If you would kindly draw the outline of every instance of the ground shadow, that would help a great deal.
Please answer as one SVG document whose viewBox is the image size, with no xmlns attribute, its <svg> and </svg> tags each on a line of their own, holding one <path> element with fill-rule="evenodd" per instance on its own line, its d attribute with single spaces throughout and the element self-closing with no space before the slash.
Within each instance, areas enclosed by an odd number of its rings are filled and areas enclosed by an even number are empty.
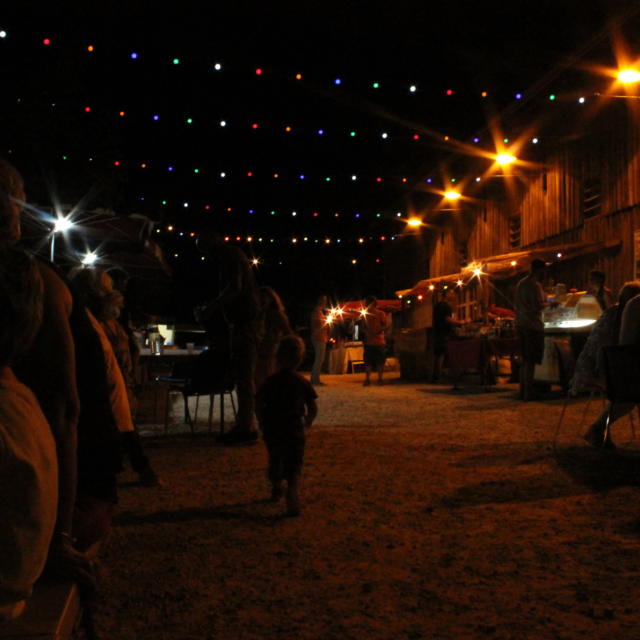
<svg viewBox="0 0 640 640">
<path fill-rule="evenodd" d="M 451 494 L 442 498 L 437 506 L 453 509 L 488 504 L 522 503 L 597 493 L 625 486 L 640 486 L 640 451 L 608 451 L 591 449 L 583 447 L 570 447 L 550 452 L 548 457 L 556 463 L 557 468 L 545 473 L 525 477 L 516 480 L 494 481 L 486 481 L 462 487 Z M 546 456 L 538 456 L 539 461 Z M 520 464 L 527 463 L 525 458 Z M 500 457 L 505 460 L 504 453 Z"/>
<path fill-rule="evenodd" d="M 271 501 L 265 499 L 252 501 L 204 508 L 198 507 L 185 508 L 174 510 L 162 510 L 147 514 L 123 513 L 116 516 L 113 521 L 114 526 L 132 526 L 148 524 L 177 523 L 199 520 L 246 521 L 268 525 L 272 525 L 285 519 L 284 513 L 272 513 L 264 514 L 248 509 L 260 505 L 265 505 Z"/>
</svg>

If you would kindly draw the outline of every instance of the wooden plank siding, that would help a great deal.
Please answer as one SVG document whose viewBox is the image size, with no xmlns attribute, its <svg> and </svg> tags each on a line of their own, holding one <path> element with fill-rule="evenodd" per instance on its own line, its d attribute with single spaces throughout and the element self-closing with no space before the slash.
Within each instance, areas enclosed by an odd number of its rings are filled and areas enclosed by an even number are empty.
<svg viewBox="0 0 640 640">
<path fill-rule="evenodd" d="M 615 291 L 635 274 L 633 236 L 640 224 L 640 101 L 621 100 L 604 104 L 598 114 L 569 139 L 556 145 L 539 168 L 517 178 L 508 178 L 519 183 L 506 186 L 500 191 L 493 189 L 491 196 L 483 201 L 480 195 L 473 214 L 465 216 L 470 226 L 467 235 L 466 247 L 468 261 L 516 251 L 563 244 L 603 241 L 609 248 L 556 266 L 569 286 L 585 286 L 589 269 L 597 268 L 605 272 L 608 285 Z M 461 234 L 450 225 L 437 240 L 429 262 L 429 277 L 435 277 L 459 272 L 461 264 L 460 244 L 453 236 Z M 509 218 L 519 214 L 521 243 L 518 247 L 511 246 L 509 240 Z M 585 187 L 590 186 L 585 200 Z M 620 241 L 620 247 L 610 246 Z"/>
</svg>

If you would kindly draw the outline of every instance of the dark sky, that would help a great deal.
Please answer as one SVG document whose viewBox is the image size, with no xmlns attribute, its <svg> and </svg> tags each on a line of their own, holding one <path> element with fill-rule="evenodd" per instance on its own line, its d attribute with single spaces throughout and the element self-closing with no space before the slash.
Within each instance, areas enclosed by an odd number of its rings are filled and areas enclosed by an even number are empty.
<svg viewBox="0 0 640 640">
<path fill-rule="evenodd" d="M 0 105 L 3 153 L 11 157 L 25 175 L 31 200 L 46 206 L 54 193 L 71 205 L 88 193 L 87 207 L 105 206 L 124 214 L 140 212 L 157 222 L 161 232 L 155 236 L 165 248 L 178 282 L 176 300 L 185 310 L 202 289 L 207 276 L 190 234 L 213 228 L 233 238 L 240 236 L 244 250 L 260 257 L 259 279 L 280 289 L 287 300 L 309 300 L 323 290 L 342 299 L 373 293 L 383 296 L 413 282 L 398 282 L 387 262 L 390 237 L 402 234 L 406 214 L 413 207 L 429 207 L 429 196 L 424 195 L 425 180 L 442 189 L 442 168 L 454 151 L 443 137 L 469 142 L 479 132 L 481 146 L 492 147 L 485 128 L 489 119 L 503 113 L 520 126 L 544 108 L 548 92 L 573 93 L 585 79 L 578 66 L 584 62 L 612 63 L 611 43 L 604 26 L 616 13 L 624 16 L 618 30 L 631 40 L 637 32 L 637 12 L 633 4 L 542 0 L 534 2 L 420 2 L 176 3 L 171 10 L 158 10 L 158 3 L 22 4 L 19 15 L 3 15 L 7 37 L 0 40 L 0 70 L 5 80 Z M 563 72 L 555 72 L 571 54 L 579 54 Z"/>
</svg>

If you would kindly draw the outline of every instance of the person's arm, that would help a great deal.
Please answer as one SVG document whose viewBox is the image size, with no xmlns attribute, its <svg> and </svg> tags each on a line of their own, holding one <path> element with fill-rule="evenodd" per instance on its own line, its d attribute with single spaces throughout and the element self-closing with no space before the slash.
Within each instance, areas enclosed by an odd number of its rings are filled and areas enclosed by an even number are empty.
<svg viewBox="0 0 640 640">
<path fill-rule="evenodd" d="M 306 403 L 306 407 L 305 422 L 307 429 L 311 426 L 317 415 L 317 404 L 314 398 L 309 398 Z"/>
<path fill-rule="evenodd" d="M 77 425 L 79 413 L 79 402 L 76 383 L 75 348 L 69 322 L 72 300 L 67 287 L 55 272 L 45 265 L 40 265 L 39 269 L 43 280 L 43 323 L 30 351 L 31 371 L 35 392 L 49 422 L 56 445 L 58 463 L 59 491 L 56 525 L 49 552 L 49 564 L 57 573 L 79 580 L 88 585 L 93 584 L 92 571 L 89 561 L 85 556 L 74 549 L 71 536 L 77 484 Z"/>
</svg>

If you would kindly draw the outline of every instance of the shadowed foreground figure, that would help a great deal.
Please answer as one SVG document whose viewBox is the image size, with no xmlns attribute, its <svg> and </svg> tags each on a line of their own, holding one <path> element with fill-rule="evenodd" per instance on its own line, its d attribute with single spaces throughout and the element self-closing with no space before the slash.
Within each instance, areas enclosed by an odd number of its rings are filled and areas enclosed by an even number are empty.
<svg viewBox="0 0 640 640">
<path fill-rule="evenodd" d="M 272 488 L 272 498 L 275 502 L 283 496 L 283 481 L 287 483 L 286 503 L 288 516 L 296 516 L 300 514 L 299 493 L 299 481 L 302 469 L 305 445 L 305 430 L 311 426 L 317 414 L 316 393 L 309 381 L 296 372 L 304 354 L 304 344 L 298 336 L 290 335 L 282 338 L 278 347 L 277 356 L 278 371 L 266 379 L 256 396 L 256 409 L 269 457 L 268 475 Z"/>
<path fill-rule="evenodd" d="M 69 290 L 54 268 L 37 258 L 36 266 L 43 284 L 43 320 L 32 344 L 15 369 L 16 376 L 33 391 L 49 424 L 56 446 L 58 469 L 58 504 L 56 526 L 49 550 L 49 565 L 58 573 L 89 583 L 93 581 L 89 560 L 75 549 L 71 536 L 77 485 L 77 462 L 79 402 L 76 381 L 76 352 L 70 324 L 73 304 Z M 14 167 L 0 158 L 0 249 L 16 245 L 21 239 L 21 213 L 26 198 L 22 178 Z"/>
<path fill-rule="evenodd" d="M 58 470 L 55 443 L 48 423 L 33 393 L 15 377 L 10 365 L 27 350 L 39 328 L 42 317 L 42 281 L 37 267 L 27 254 L 17 249 L 8 248 L 0 251 L 0 622 L 17 617 L 24 609 L 33 585 L 43 570 L 54 530 L 58 500 Z"/>
<path fill-rule="evenodd" d="M 240 249 L 227 243 L 215 232 L 199 236 L 197 245 L 200 251 L 218 263 L 219 291 L 218 296 L 194 310 L 195 319 L 205 327 L 211 347 L 222 353 L 227 351 L 230 364 L 235 379 L 238 402 L 238 417 L 236 426 L 220 438 L 222 442 L 229 444 L 255 441 L 258 437 L 254 427 L 254 378 L 257 354 L 257 341 L 259 306 L 258 291 L 249 261 Z"/>
</svg>

